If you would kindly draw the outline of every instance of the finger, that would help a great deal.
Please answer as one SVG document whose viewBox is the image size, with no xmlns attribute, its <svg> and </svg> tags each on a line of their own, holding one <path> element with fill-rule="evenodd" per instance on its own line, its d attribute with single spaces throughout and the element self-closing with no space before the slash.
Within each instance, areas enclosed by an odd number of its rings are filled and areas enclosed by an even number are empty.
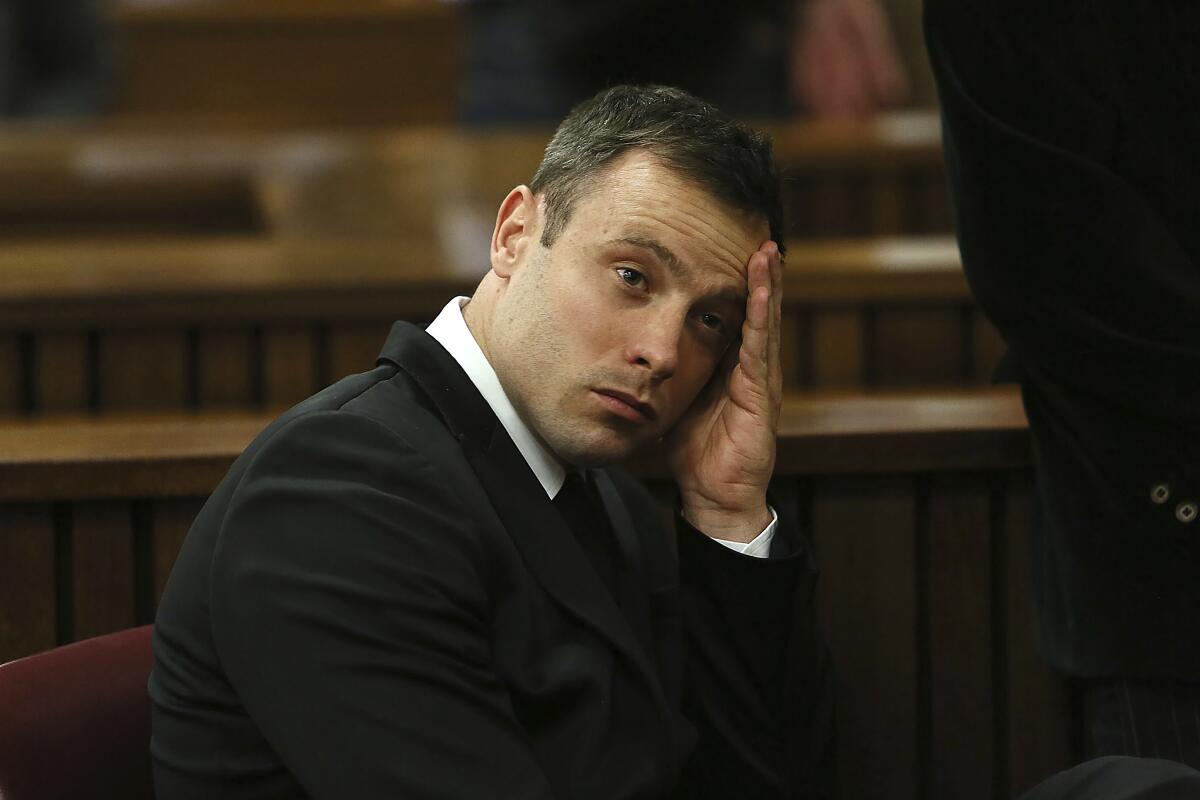
<svg viewBox="0 0 1200 800">
<path fill-rule="evenodd" d="M 781 364 L 783 277 L 782 257 L 776 244 L 773 249 L 769 262 L 770 279 L 771 321 L 769 335 L 768 364 L 769 390 L 773 403 L 777 405 L 780 401 L 782 392 L 782 368 Z"/>
<path fill-rule="evenodd" d="M 762 248 L 751 256 L 748 265 L 748 292 L 746 313 L 739 356 L 739 363 L 747 378 L 760 386 L 764 392 L 767 387 L 767 369 L 771 323 L 770 294 L 770 273 L 769 258 L 766 252 Z"/>
</svg>

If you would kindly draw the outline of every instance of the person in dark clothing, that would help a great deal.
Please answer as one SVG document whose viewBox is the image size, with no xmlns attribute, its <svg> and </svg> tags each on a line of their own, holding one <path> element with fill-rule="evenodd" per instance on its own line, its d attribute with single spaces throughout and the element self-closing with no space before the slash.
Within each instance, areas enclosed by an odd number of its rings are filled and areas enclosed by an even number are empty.
<svg viewBox="0 0 1200 800">
<path fill-rule="evenodd" d="M 486 275 L 472 298 L 454 298 L 427 330 L 397 322 L 374 369 L 344 379 L 285 413 L 250 445 L 199 513 L 172 572 L 155 620 L 152 751 L 158 800 L 189 798 L 818 798 L 830 796 L 832 711 L 828 658 L 813 616 L 816 566 L 799 530 L 767 503 L 781 393 L 779 346 L 782 214 L 769 141 L 677 89 L 617 87 L 578 107 L 559 128 L 532 183 L 515 188 L 500 206 Z M 674 543 L 646 490 L 611 464 L 661 440 L 680 491 Z"/>
<path fill-rule="evenodd" d="M 1034 445 L 1038 499 L 1033 550 L 1036 629 L 1041 650 L 1052 666 L 1082 681 L 1091 752 L 1167 758 L 1200 767 L 1200 311 L 1200 5 L 1184 0 L 1139 4 L 1087 0 L 926 0 L 926 38 L 941 97 L 946 152 L 963 262 L 974 296 L 1009 343 L 1009 371 L 1020 382 Z"/>
</svg>

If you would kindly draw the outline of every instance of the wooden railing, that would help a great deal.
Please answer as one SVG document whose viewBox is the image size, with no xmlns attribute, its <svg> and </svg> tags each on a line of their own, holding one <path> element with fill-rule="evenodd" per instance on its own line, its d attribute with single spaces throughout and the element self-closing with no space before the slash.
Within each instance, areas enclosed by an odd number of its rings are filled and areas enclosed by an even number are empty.
<svg viewBox="0 0 1200 800">
<path fill-rule="evenodd" d="M 789 397 L 782 419 L 774 493 L 796 513 L 821 562 L 820 611 L 835 663 L 840 779 L 843 796 L 857 798 L 1008 797 L 1071 762 L 1072 721 L 1065 686 L 1035 655 L 1029 627 L 1027 546 L 1029 533 L 1031 464 L 1026 427 L 1019 399 L 1013 391 L 988 389 L 925 395 L 823 395 Z M 0 426 L 0 661 L 71 640 L 152 620 L 155 603 L 193 515 L 238 453 L 268 421 L 268 416 L 205 416 L 55 421 Z M 632 465 L 665 497 L 667 488 L 661 463 L 649 458 Z"/>
</svg>

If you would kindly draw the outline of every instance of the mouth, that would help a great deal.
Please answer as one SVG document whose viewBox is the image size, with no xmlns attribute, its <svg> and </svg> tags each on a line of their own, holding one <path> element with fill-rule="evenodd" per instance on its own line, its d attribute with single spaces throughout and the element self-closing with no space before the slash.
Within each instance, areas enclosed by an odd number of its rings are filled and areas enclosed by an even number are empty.
<svg viewBox="0 0 1200 800">
<path fill-rule="evenodd" d="M 627 393 L 610 389 L 593 389 L 593 393 L 606 408 L 625 419 L 636 422 L 647 422 L 652 421 L 657 417 L 657 413 L 652 406 Z"/>
</svg>

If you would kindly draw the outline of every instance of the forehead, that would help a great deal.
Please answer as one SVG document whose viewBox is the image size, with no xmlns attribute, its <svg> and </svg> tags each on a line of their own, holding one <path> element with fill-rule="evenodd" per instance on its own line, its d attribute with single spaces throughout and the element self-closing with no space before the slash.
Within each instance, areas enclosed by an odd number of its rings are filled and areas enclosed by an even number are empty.
<svg viewBox="0 0 1200 800">
<path fill-rule="evenodd" d="M 594 180 L 593 184 L 576 203 L 565 234 L 601 242 L 629 239 L 649 239 L 660 243 L 678 257 L 683 266 L 692 271 L 744 282 L 747 260 L 769 236 L 769 227 L 765 219 L 731 208 L 713 196 L 709 190 L 644 151 L 632 151 L 621 156 Z"/>
</svg>

